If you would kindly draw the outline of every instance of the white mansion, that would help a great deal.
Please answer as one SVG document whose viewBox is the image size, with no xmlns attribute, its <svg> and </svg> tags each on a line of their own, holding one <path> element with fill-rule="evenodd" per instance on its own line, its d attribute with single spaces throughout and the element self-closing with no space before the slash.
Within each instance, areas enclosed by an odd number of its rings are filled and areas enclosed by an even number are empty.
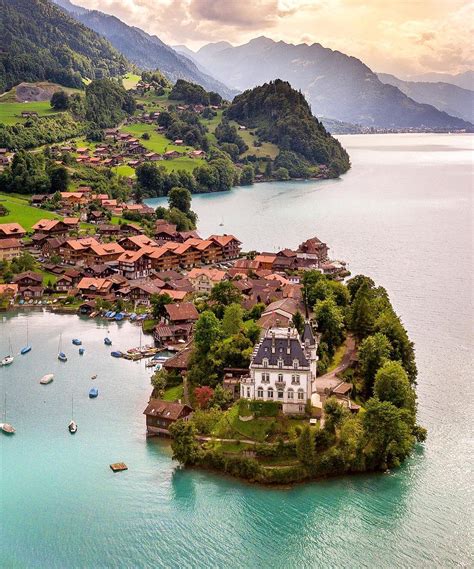
<svg viewBox="0 0 474 569">
<path fill-rule="evenodd" d="M 256 347 L 253 353 L 249 370 L 249 376 L 241 379 L 240 394 L 242 398 L 254 400 L 273 401 L 281 403 L 283 412 L 287 414 L 297 414 L 304 413 L 306 403 L 311 397 L 313 383 L 316 379 L 317 361 L 317 342 L 310 325 L 307 321 L 301 338 L 295 328 L 270 328 Z"/>
</svg>

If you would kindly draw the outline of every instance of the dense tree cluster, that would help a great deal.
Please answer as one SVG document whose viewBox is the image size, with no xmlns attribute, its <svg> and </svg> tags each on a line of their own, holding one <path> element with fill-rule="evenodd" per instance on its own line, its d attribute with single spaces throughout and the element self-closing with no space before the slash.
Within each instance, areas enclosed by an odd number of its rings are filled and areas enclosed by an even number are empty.
<svg viewBox="0 0 474 569">
<path fill-rule="evenodd" d="M 182 101 L 187 104 L 201 104 L 206 106 L 211 105 L 220 105 L 222 102 L 222 98 L 218 93 L 212 92 L 208 92 L 201 86 L 182 79 L 178 79 L 171 91 L 169 95 L 169 99 Z"/>
<path fill-rule="evenodd" d="M 290 151 L 303 158 L 311 166 L 322 164 L 328 167 L 330 175 L 337 176 L 348 170 L 350 166 L 349 157 L 339 142 L 328 133 L 320 122 L 311 114 L 311 110 L 303 95 L 292 88 L 288 82 L 277 79 L 267 84 L 247 91 L 235 97 L 232 103 L 226 112 L 226 116 L 250 127 L 255 128 L 260 139 L 277 144 L 281 151 Z M 291 175 L 292 169 L 288 167 L 290 162 L 286 161 L 277 165 L 287 168 Z"/>
<path fill-rule="evenodd" d="M 229 121 L 224 117 L 222 121 L 217 126 L 214 133 L 217 139 L 220 144 L 226 143 L 235 145 L 238 149 L 238 155 L 248 150 L 248 147 L 242 138 L 238 133 L 237 129 L 234 125 L 230 125 Z"/>
<path fill-rule="evenodd" d="M 2 15 L 0 22 L 0 92 L 7 90 L 23 80 L 31 82 L 48 80 L 70 87 L 83 88 L 83 80 L 122 75 L 128 67 L 126 60 L 108 42 L 90 29 L 78 23 L 52 3 L 46 0 L 0 0 L 0 11 Z"/>
<path fill-rule="evenodd" d="M 181 139 L 186 145 L 208 150 L 208 142 L 206 136 L 206 128 L 199 119 L 199 114 L 189 110 L 181 111 L 171 108 L 167 111 L 162 111 L 158 119 L 158 124 L 166 129 L 164 134 L 171 140 Z"/>
<path fill-rule="evenodd" d="M 131 95 L 116 81 L 109 79 L 102 79 L 91 82 L 86 88 L 85 109 L 85 119 L 94 125 L 95 127 L 104 128 L 116 126 L 120 122 L 128 115 L 132 115 L 136 107 L 135 101 Z"/>
<path fill-rule="evenodd" d="M 156 208 L 156 217 L 159 219 L 164 219 L 170 223 L 176 225 L 178 231 L 188 231 L 196 228 L 197 216 L 191 209 L 191 193 L 185 187 L 173 187 L 168 194 L 168 208 L 160 207 L 162 206 Z"/>
</svg>

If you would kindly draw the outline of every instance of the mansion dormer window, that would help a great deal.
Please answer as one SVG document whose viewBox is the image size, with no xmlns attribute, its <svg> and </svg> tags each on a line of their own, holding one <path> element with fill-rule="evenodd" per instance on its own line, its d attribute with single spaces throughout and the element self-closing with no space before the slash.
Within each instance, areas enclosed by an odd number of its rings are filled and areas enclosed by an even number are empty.
<svg viewBox="0 0 474 569">
<path fill-rule="evenodd" d="M 262 363 L 263 367 L 266 368 L 268 367 L 268 362 L 269 364 L 268 358 L 263 358 Z"/>
<path fill-rule="evenodd" d="M 283 367 L 283 360 L 280 358 L 278 361 L 278 368 L 282 369 Z"/>
<path fill-rule="evenodd" d="M 297 359 L 293 360 L 293 367 L 294 369 L 298 369 L 299 365 L 299 363 Z"/>
</svg>

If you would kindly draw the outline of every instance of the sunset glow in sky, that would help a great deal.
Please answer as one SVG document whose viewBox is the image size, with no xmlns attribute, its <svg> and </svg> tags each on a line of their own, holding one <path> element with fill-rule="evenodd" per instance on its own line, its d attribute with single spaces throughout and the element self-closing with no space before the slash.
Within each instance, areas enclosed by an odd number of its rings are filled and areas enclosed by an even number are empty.
<svg viewBox="0 0 474 569">
<path fill-rule="evenodd" d="M 474 3 L 465 0 L 204 0 L 72 0 L 75 4 L 109 13 L 158 37 L 170 45 L 184 44 L 194 50 L 206 43 L 225 40 L 237 45 L 261 35 L 293 43 L 317 43 L 359 58 L 376 71 L 392 73 L 401 76 L 431 71 L 457 73 L 473 68 Z"/>
</svg>

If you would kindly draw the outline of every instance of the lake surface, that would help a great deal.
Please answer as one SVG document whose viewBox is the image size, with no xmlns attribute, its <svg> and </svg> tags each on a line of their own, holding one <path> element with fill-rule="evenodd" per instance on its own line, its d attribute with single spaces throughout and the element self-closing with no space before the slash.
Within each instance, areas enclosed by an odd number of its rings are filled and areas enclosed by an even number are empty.
<svg viewBox="0 0 474 569">
<path fill-rule="evenodd" d="M 27 316 L 33 352 L 16 358 L 12 366 L 0 370 L 1 400 L 7 391 L 7 418 L 18 430 L 14 437 L 1 436 L 1 567 L 18 568 L 224 567 L 228 568 L 375 567 L 472 567 L 472 317 L 472 136 L 429 135 L 376 135 L 341 137 L 351 156 L 353 169 L 339 181 L 260 184 L 217 195 L 195 196 L 192 207 L 199 213 L 201 235 L 225 231 L 240 237 L 246 249 L 271 249 L 296 245 L 314 234 L 329 243 L 333 257 L 345 259 L 353 273 L 365 272 L 385 287 L 417 346 L 419 419 L 429 430 L 429 439 L 402 468 L 389 474 L 353 477 L 304 485 L 284 490 L 260 488 L 206 473 L 180 470 L 172 461 L 167 443 L 145 439 L 143 411 L 149 394 L 149 374 L 142 364 L 110 358 L 109 351 L 139 345 L 139 330 L 129 323 L 112 324 L 40 312 L 12 316 L 0 321 L 0 356 L 7 352 L 9 335 L 16 353 L 25 342 Z M 70 419 L 72 393 L 78 433 L 72 437 L 65 428 Z M 61 365 L 56 359 L 60 332 L 69 361 Z M 113 475 L 108 464 L 125 460 L 130 470 Z M 87 351 L 81 358 L 71 344 L 72 337 L 81 338 Z M 52 385 L 39 386 L 38 379 L 48 371 L 57 374 Z M 99 397 L 91 401 L 86 394 L 93 383 L 99 388 Z M 109 328 L 113 348 L 102 345 Z"/>
</svg>

